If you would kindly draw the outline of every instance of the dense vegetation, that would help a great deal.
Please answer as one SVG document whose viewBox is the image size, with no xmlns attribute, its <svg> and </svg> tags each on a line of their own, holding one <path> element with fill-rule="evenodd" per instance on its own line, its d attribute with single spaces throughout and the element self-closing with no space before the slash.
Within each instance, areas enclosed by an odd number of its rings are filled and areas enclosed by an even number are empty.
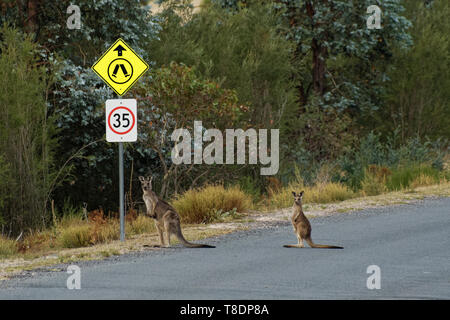
<svg viewBox="0 0 450 320">
<path fill-rule="evenodd" d="M 0 7 L 0 189 L 0 234 L 8 236 L 56 225 L 71 211 L 79 212 L 85 202 L 89 211 L 100 209 L 112 218 L 118 210 L 117 147 L 104 140 L 104 102 L 115 95 L 89 68 L 101 54 L 120 36 L 151 65 L 151 69 L 125 97 L 137 97 L 140 110 L 139 141 L 125 147 L 127 210 L 131 212 L 141 207 L 138 175 L 153 174 L 154 188 L 165 198 L 172 198 L 188 222 L 209 222 L 222 213 L 235 212 L 234 208 L 214 204 L 224 185 L 242 211 L 250 207 L 249 200 L 273 207 L 284 206 L 290 201 L 289 188 L 310 188 L 306 196 L 313 202 L 339 201 L 360 193 L 371 195 L 421 184 L 432 184 L 448 178 L 447 168 L 450 115 L 449 3 L 445 0 L 392 0 L 376 1 L 382 11 L 382 29 L 367 29 L 368 8 L 374 1 L 362 0 L 297 1 L 291 0 L 263 1 L 209 0 L 195 13 L 188 0 L 165 0 L 158 14 L 151 14 L 145 0 L 78 0 L 81 11 L 81 29 L 66 28 L 68 0 L 21 0 L 1 2 Z M 260 175 L 259 165 L 172 165 L 170 154 L 172 146 L 170 135 L 175 128 L 192 128 L 195 120 L 202 120 L 204 128 L 275 128 L 280 129 L 280 169 L 277 175 L 269 178 Z M 116 238 L 117 234 L 105 236 L 93 227 L 75 226 L 83 234 L 76 241 L 88 244 Z M 205 212 L 199 216 L 191 208 L 200 201 L 209 202 Z M 63 243 L 73 243 L 74 233 L 67 232 L 60 236 Z"/>
</svg>

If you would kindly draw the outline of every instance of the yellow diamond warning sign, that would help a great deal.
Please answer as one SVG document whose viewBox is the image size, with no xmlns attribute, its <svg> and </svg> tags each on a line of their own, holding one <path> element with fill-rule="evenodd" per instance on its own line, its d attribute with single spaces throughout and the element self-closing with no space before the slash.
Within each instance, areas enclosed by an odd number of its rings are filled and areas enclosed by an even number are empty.
<svg viewBox="0 0 450 320">
<path fill-rule="evenodd" d="M 146 72 L 149 67 L 147 63 L 132 50 L 122 39 L 118 39 L 100 58 L 92 67 L 93 71 L 116 92 L 119 96 L 123 96 L 140 77 Z"/>
</svg>

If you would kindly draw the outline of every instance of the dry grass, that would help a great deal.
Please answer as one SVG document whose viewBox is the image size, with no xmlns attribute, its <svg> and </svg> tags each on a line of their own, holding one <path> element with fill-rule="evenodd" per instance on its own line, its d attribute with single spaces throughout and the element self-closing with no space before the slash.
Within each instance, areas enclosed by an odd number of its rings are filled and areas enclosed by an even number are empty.
<svg viewBox="0 0 450 320">
<path fill-rule="evenodd" d="M 375 196 L 386 192 L 387 190 L 385 183 L 387 176 L 391 173 L 384 175 L 379 173 L 382 171 L 380 169 L 379 171 L 377 166 L 372 166 L 368 168 L 370 169 L 366 169 L 363 181 L 361 182 L 362 187 L 361 191 L 364 196 Z"/>
<path fill-rule="evenodd" d="M 277 208 L 285 208 L 292 205 L 293 201 L 292 191 L 298 192 L 305 191 L 303 198 L 303 203 L 329 203 L 353 198 L 357 196 L 354 192 L 344 185 L 338 183 L 328 182 L 322 183 L 312 186 L 304 186 L 302 182 L 300 181 L 291 183 L 286 187 L 284 187 L 276 191 L 269 189 L 269 196 L 262 204 L 270 209 Z"/>
<path fill-rule="evenodd" d="M 17 243 L 15 241 L 2 236 L 0 236 L 0 258 L 6 258 L 13 255 L 17 253 L 18 251 Z"/>
<path fill-rule="evenodd" d="M 130 234 L 137 235 L 145 233 L 151 233 L 156 232 L 156 229 L 154 221 L 152 218 L 142 215 L 140 215 L 134 220 L 130 222 L 127 222 L 126 227 L 126 232 Z"/>
<path fill-rule="evenodd" d="M 222 215 L 232 212 L 244 212 L 252 206 L 251 196 L 244 193 L 239 187 L 235 186 L 226 188 L 221 185 L 209 185 L 200 189 L 189 190 L 185 193 L 173 201 L 172 204 L 180 215 L 183 222 L 186 223 L 206 223 L 217 220 Z"/>
<path fill-rule="evenodd" d="M 426 174 L 421 174 L 413 180 L 410 184 L 410 188 L 415 189 L 419 187 L 428 186 L 444 183 L 447 181 L 445 180 L 447 179 L 443 178 L 438 182 L 440 183 L 436 183 L 436 178 L 428 175 Z"/>
<path fill-rule="evenodd" d="M 90 245 L 91 226 L 87 223 L 83 225 L 76 225 L 67 227 L 63 229 L 58 239 L 58 240 L 63 248 L 72 248 L 85 247 Z"/>
<path fill-rule="evenodd" d="M 119 222 L 115 219 L 106 219 L 108 220 L 89 222 L 86 221 L 82 222 L 76 222 L 72 225 L 67 226 L 61 229 L 57 240 L 63 248 L 73 248 L 84 247 L 119 239 L 120 236 L 119 231 Z"/>
</svg>

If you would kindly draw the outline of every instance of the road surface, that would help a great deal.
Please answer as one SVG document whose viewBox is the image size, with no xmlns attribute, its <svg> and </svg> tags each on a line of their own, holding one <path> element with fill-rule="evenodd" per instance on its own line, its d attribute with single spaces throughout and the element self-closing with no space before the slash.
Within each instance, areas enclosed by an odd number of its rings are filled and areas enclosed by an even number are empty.
<svg viewBox="0 0 450 320">
<path fill-rule="evenodd" d="M 291 226 L 287 223 L 280 223 L 265 228 L 235 233 L 206 241 L 216 245 L 217 249 L 196 249 L 174 248 L 126 255 L 99 262 L 80 262 L 81 274 L 81 290 L 67 290 L 66 282 L 69 275 L 65 272 L 38 272 L 35 276 L 8 280 L 0 284 L 0 299 L 260 299 L 450 299 L 450 197 L 405 205 L 366 210 L 348 214 L 311 219 L 313 240 L 318 243 L 342 245 L 346 249 L 287 249 L 281 245 L 296 242 Z M 366 284 L 368 276 L 367 267 L 376 264 L 380 269 L 380 289 L 368 289 Z"/>
</svg>

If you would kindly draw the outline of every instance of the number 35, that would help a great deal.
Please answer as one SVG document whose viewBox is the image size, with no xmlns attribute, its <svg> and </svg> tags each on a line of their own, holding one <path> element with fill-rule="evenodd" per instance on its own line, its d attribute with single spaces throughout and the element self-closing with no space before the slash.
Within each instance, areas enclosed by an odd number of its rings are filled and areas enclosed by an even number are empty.
<svg viewBox="0 0 450 320">
<path fill-rule="evenodd" d="M 130 114 L 128 113 L 123 113 L 121 118 L 120 114 L 117 113 L 113 115 L 115 117 L 115 121 L 117 121 L 112 125 L 116 128 L 122 127 L 125 128 L 129 126 L 130 125 L 130 121 L 128 117 L 129 117 Z M 123 124 L 122 126 L 122 122 L 126 122 L 126 124 Z"/>
</svg>

